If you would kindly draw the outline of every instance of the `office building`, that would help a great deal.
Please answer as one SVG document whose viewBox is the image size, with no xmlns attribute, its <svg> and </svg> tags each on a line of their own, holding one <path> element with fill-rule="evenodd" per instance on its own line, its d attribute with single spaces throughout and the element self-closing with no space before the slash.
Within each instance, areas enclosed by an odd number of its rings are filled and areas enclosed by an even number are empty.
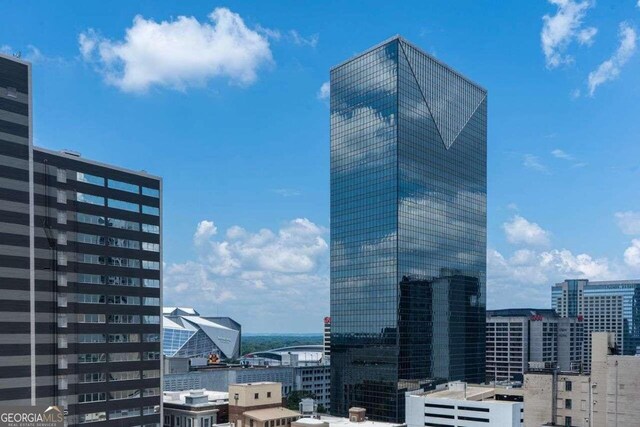
<svg viewBox="0 0 640 427">
<path fill-rule="evenodd" d="M 229 420 L 231 424 L 237 427 L 272 427 L 276 426 L 291 427 L 291 423 L 300 418 L 300 413 L 287 409 L 282 406 L 283 401 L 281 391 L 281 384 L 273 382 L 261 382 L 257 383 L 233 384 L 229 386 Z"/>
<path fill-rule="evenodd" d="M 204 358 L 209 359 L 213 356 L 217 360 L 236 360 L 240 357 L 241 339 L 241 325 L 228 317 L 203 317 L 194 308 L 179 307 L 163 307 L 163 354 L 168 357 L 191 358 Z"/>
<path fill-rule="evenodd" d="M 614 281 L 592 281 L 584 280 L 567 280 L 552 286 L 552 306 L 561 317 L 579 317 L 583 319 L 585 339 L 583 349 L 585 370 L 590 370 L 591 340 L 591 332 L 611 332 L 615 334 L 619 354 L 630 355 L 640 354 L 640 312 L 637 308 L 640 301 L 640 280 Z"/>
<path fill-rule="evenodd" d="M 214 392 L 204 389 L 200 390 L 191 390 L 180 392 L 163 392 L 163 423 L 164 427 L 211 427 L 217 424 L 228 423 L 228 392 Z"/>
<path fill-rule="evenodd" d="M 590 374 L 569 373 L 548 369 L 528 372 L 525 376 L 523 391 L 525 407 L 525 426 L 552 425 L 584 427 L 607 427 L 636 425 L 640 415 L 640 408 L 637 403 L 640 395 L 640 357 L 616 355 L 615 333 L 592 333 L 592 370 Z"/>
<path fill-rule="evenodd" d="M 159 426 L 161 402 L 160 318 L 161 296 L 161 179 L 146 173 L 128 170 L 84 159 L 76 153 L 52 151 L 32 146 L 31 64 L 0 54 L 0 328 L 3 344 L 0 348 L 0 405 L 59 405 L 67 412 L 66 423 L 70 425 L 95 422 L 100 426 L 132 425 Z"/>
<path fill-rule="evenodd" d="M 324 317 L 323 334 L 323 356 L 325 364 L 329 364 L 330 360 L 331 340 L 331 317 Z"/>
<path fill-rule="evenodd" d="M 453 382 L 448 384 L 443 388 L 428 392 L 412 392 L 406 396 L 406 423 L 408 427 L 441 426 L 478 426 L 523 427 L 523 405 L 522 401 L 501 400 L 494 387 L 469 385 L 462 382 Z"/>
<path fill-rule="evenodd" d="M 400 37 L 394 37 L 331 69 L 331 251 L 330 257 L 332 413 L 346 417 L 349 407 L 363 407 L 371 419 L 398 423 L 404 419 L 404 392 L 451 380 L 485 381 L 486 171 L 486 134 L 487 94 L 484 89 Z"/>
<path fill-rule="evenodd" d="M 487 311 L 486 319 L 487 323 L 486 342 L 486 381 L 522 381 L 530 362 L 542 363 L 547 366 L 556 367 L 564 371 L 580 370 L 582 363 L 582 347 L 583 343 L 582 322 L 577 318 L 560 318 L 553 309 L 508 309 Z"/>
</svg>

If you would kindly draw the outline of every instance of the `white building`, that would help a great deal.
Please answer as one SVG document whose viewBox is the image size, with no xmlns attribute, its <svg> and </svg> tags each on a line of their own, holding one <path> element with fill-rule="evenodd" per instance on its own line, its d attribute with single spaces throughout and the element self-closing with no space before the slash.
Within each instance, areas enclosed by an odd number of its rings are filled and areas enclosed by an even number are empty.
<svg viewBox="0 0 640 427">
<path fill-rule="evenodd" d="M 203 389 L 199 390 L 192 390 L 177 392 L 163 392 L 163 406 L 164 412 L 163 427 L 211 427 L 221 422 L 227 422 L 228 406 L 228 392 L 218 392 Z M 219 416 L 223 413 L 223 417 Z"/>
<path fill-rule="evenodd" d="M 413 392 L 406 397 L 406 421 L 407 427 L 444 426 L 453 426 L 475 427 L 484 426 L 507 427 L 523 427 L 523 402 L 496 400 L 496 388 L 485 386 L 472 386 L 462 382 L 450 382 L 442 389 L 429 392 Z"/>
</svg>

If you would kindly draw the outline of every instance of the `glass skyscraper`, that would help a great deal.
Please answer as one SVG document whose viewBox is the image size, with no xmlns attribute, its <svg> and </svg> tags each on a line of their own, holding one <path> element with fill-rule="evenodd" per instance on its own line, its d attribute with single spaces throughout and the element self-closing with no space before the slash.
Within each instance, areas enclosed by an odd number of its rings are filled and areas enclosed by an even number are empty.
<svg viewBox="0 0 640 427">
<path fill-rule="evenodd" d="M 486 247 L 486 128 L 487 94 L 485 90 L 400 37 L 395 37 L 331 69 L 331 386 L 332 412 L 344 416 L 352 406 L 365 407 L 370 418 L 389 421 L 402 421 L 404 417 L 404 391 L 428 387 L 449 380 L 484 381 L 485 369 Z"/>
</svg>

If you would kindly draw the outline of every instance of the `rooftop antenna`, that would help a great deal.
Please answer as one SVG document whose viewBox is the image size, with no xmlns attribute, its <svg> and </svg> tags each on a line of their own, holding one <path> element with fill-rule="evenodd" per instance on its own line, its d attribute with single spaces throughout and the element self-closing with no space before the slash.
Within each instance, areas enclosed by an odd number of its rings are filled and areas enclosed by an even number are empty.
<svg viewBox="0 0 640 427">
<path fill-rule="evenodd" d="M 16 51 L 18 52 L 14 52 L 13 55 L 14 57 L 19 59 L 20 57 L 21 59 L 21 51 Z"/>
</svg>

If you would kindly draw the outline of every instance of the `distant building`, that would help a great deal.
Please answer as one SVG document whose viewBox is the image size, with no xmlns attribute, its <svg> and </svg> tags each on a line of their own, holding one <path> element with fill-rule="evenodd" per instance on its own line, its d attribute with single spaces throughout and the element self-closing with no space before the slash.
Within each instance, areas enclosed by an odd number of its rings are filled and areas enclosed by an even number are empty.
<svg viewBox="0 0 640 427">
<path fill-rule="evenodd" d="M 201 358 L 208 359 L 212 356 L 213 361 L 226 360 L 236 360 L 240 357 L 241 339 L 241 325 L 228 317 L 211 317 L 201 316 L 194 308 L 174 307 L 163 307 L 163 352 L 166 357 L 193 358 Z"/>
<path fill-rule="evenodd" d="M 323 334 L 323 354 L 324 358 L 323 362 L 328 365 L 330 361 L 331 341 L 331 317 L 324 317 Z"/>
<path fill-rule="evenodd" d="M 531 371 L 526 374 L 523 386 L 525 426 L 557 425 L 561 426 L 594 427 L 636 426 L 640 417 L 640 407 L 637 400 L 640 395 L 640 357 L 615 355 L 616 350 L 615 335 L 606 333 L 592 333 L 592 365 L 591 374 L 566 373 L 548 369 L 537 372 Z"/>
<path fill-rule="evenodd" d="M 579 318 L 560 318 L 553 309 L 524 309 L 487 310 L 486 357 L 486 381 L 522 381 L 530 362 L 541 363 L 551 367 L 559 367 L 562 371 L 580 370 L 582 363 L 582 348 L 583 342 L 582 323 Z"/>
<path fill-rule="evenodd" d="M 163 392 L 163 399 L 164 419 L 163 425 L 166 427 L 211 427 L 214 425 L 228 422 L 228 392 L 214 392 L 203 389 L 201 390 L 192 390 L 180 392 Z"/>
<path fill-rule="evenodd" d="M 261 383 L 233 384 L 229 386 L 229 422 L 236 427 L 272 427 L 276 426 L 287 427 L 291 427 L 291 423 L 300 418 L 300 413 L 282 407 L 283 400 L 281 392 L 281 384 L 273 382 L 259 382 Z"/>
<path fill-rule="evenodd" d="M 591 332 L 611 332 L 615 334 L 617 346 L 621 354 L 626 355 L 640 354 L 640 310 L 636 307 L 640 306 L 640 280 L 602 281 L 591 281 L 584 279 L 578 280 L 566 280 L 553 286 L 552 291 L 552 306 L 561 317 L 583 317 L 585 338 L 583 353 L 585 357 L 585 369 L 589 370 L 591 351 Z"/>
<path fill-rule="evenodd" d="M 246 354 L 240 358 L 240 363 L 244 365 L 257 366 L 319 366 L 323 365 L 323 345 L 300 345 L 296 346 L 285 347 L 267 350 Z"/>
<path fill-rule="evenodd" d="M 511 400 L 500 400 L 494 387 L 469 385 L 462 382 L 453 382 L 446 385 L 444 389 L 428 392 L 412 392 L 406 396 L 406 421 L 407 427 L 441 426 L 474 426 L 519 427 L 523 426 L 523 403 Z"/>
</svg>

